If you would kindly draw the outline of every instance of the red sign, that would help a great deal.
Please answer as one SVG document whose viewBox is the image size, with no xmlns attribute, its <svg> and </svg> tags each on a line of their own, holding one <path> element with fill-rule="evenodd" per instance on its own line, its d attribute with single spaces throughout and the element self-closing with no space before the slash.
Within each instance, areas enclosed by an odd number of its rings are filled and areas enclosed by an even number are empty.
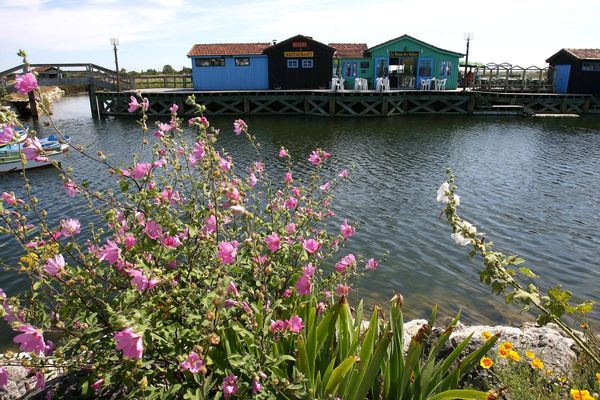
<svg viewBox="0 0 600 400">
<path fill-rule="evenodd" d="M 307 42 L 293 42 L 292 45 L 295 48 L 302 48 L 307 47 Z"/>
</svg>

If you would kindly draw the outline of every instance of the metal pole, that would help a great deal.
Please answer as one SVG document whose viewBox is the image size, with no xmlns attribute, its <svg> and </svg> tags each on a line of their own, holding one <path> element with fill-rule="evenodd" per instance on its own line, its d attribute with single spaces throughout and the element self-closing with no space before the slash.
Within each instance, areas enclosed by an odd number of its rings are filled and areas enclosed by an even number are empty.
<svg viewBox="0 0 600 400">
<path fill-rule="evenodd" d="M 115 43 L 114 46 L 114 51 L 116 70 L 117 87 L 117 91 L 119 92 L 121 91 L 120 80 L 120 74 L 119 69 L 117 51 L 117 47 Z"/>
<path fill-rule="evenodd" d="M 463 91 L 467 90 L 466 89 L 467 78 L 467 74 L 469 55 L 469 50 L 470 38 L 467 38 L 466 56 L 465 63 L 465 68 L 463 80 Z"/>
</svg>

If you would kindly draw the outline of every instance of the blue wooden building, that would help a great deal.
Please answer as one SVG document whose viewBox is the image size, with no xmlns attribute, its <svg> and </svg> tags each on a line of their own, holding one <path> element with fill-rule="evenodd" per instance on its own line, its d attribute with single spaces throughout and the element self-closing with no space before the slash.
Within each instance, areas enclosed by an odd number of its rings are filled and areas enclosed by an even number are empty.
<svg viewBox="0 0 600 400">
<path fill-rule="evenodd" d="M 564 94 L 591 94 L 600 95 L 600 49 L 586 49 L 564 48 L 559 51 L 546 60 L 553 72 L 549 77 L 553 83 L 553 88 L 555 93 Z"/>
<path fill-rule="evenodd" d="M 188 53 L 188 57 L 192 60 L 192 74 L 194 89 L 199 91 L 244 90 L 260 90 L 269 88 L 268 73 L 268 58 L 263 52 L 271 43 L 225 43 L 223 44 L 195 44 Z"/>
</svg>

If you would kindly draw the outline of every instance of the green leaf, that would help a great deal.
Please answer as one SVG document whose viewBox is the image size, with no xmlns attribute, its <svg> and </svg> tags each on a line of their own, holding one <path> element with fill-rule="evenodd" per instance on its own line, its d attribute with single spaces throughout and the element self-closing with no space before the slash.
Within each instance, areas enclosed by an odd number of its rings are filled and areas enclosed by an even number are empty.
<svg viewBox="0 0 600 400">
<path fill-rule="evenodd" d="M 326 394 L 331 395 L 335 394 L 341 382 L 349 371 L 351 370 L 356 360 L 356 356 L 349 356 L 337 367 L 333 371 L 330 378 L 329 378 L 325 392 Z"/>
<path fill-rule="evenodd" d="M 429 397 L 428 400 L 455 400 L 459 399 L 466 400 L 486 400 L 488 393 L 474 390 L 459 389 L 461 390 L 451 390 L 444 392 L 438 394 L 432 397 Z"/>
<path fill-rule="evenodd" d="M 522 275 L 532 278 L 538 278 L 539 276 L 534 273 L 531 269 L 524 267 L 519 268 L 519 270 Z"/>
<path fill-rule="evenodd" d="M 119 183 L 120 190 L 124 193 L 128 192 L 129 188 L 129 182 L 125 180 L 120 180 Z"/>
</svg>

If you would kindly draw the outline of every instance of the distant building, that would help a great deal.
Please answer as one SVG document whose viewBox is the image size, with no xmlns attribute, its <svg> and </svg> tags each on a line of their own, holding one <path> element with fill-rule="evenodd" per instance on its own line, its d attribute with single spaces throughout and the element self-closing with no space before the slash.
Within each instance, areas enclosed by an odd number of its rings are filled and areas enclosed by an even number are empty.
<svg viewBox="0 0 600 400">
<path fill-rule="evenodd" d="M 269 89 L 322 89 L 329 88 L 332 76 L 332 62 L 335 49 L 323 43 L 314 40 L 309 36 L 297 35 L 267 48 L 263 51 L 268 57 Z"/>
<path fill-rule="evenodd" d="M 564 48 L 559 51 L 546 60 L 554 71 L 552 78 L 554 92 L 563 94 L 567 93 L 586 94 L 600 94 L 600 49 L 582 49 Z"/>
<path fill-rule="evenodd" d="M 60 72 L 58 68 L 54 66 L 44 66 L 40 67 L 36 67 L 31 70 L 36 73 L 37 73 L 38 78 L 43 79 L 57 79 L 59 76 Z"/>
<path fill-rule="evenodd" d="M 268 89 L 268 58 L 262 53 L 271 43 L 225 43 L 223 44 L 195 44 L 188 53 L 188 57 L 192 60 L 192 77 L 195 90 L 255 90 Z"/>
<path fill-rule="evenodd" d="M 370 58 L 371 65 L 369 69 L 369 73 L 374 81 L 379 77 L 388 77 L 391 90 L 420 88 L 421 80 L 434 78 L 439 79 L 446 79 L 446 89 L 456 89 L 459 59 L 465 54 L 442 49 L 414 38 L 408 35 L 403 35 L 372 47 L 366 50 L 365 55 Z"/>
<path fill-rule="evenodd" d="M 366 78 L 369 82 L 369 88 L 372 88 L 372 82 L 368 73 L 370 65 L 370 58 L 366 58 L 364 54 L 368 46 L 364 43 L 330 43 L 329 46 L 335 49 L 333 64 L 333 75 L 339 76 L 345 80 L 345 86 L 347 90 L 353 88 L 355 78 Z"/>
</svg>

